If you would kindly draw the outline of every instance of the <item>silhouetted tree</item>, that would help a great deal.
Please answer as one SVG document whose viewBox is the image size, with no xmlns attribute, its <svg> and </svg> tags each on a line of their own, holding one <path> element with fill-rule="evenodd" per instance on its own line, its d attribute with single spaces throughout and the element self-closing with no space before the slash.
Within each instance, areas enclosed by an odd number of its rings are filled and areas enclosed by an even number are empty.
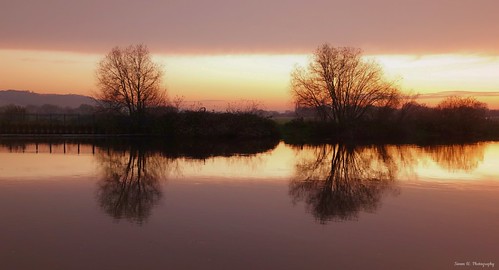
<svg viewBox="0 0 499 270">
<path fill-rule="evenodd" d="M 14 121 L 18 121 L 23 119 L 26 113 L 26 109 L 24 107 L 16 105 L 10 104 L 5 106 L 0 107 L 0 117 L 5 121 L 10 121 L 8 122 Z"/>
<path fill-rule="evenodd" d="M 322 44 L 315 52 L 308 68 L 298 67 L 292 72 L 292 93 L 295 104 L 299 107 L 311 107 L 315 109 L 322 120 L 334 122 L 341 127 L 349 125 L 362 118 L 371 107 L 395 107 L 399 101 L 399 90 L 391 83 L 384 79 L 382 69 L 377 63 L 363 59 L 360 49 L 348 47 L 333 47 L 327 44 Z"/>
<path fill-rule="evenodd" d="M 97 69 L 97 76 L 99 92 L 95 94 L 95 98 L 113 110 L 129 115 L 140 124 L 140 122 L 146 112 L 147 108 L 166 104 L 166 91 L 161 88 L 161 81 L 163 74 L 162 68 L 156 63 L 152 61 L 149 51 L 145 45 L 133 45 L 123 49 L 119 47 L 113 48 L 100 62 Z"/>
<path fill-rule="evenodd" d="M 446 99 L 437 105 L 436 109 L 439 115 L 441 131 L 449 134 L 450 135 L 467 136 L 477 134 L 479 134 L 485 126 L 486 114 L 488 110 L 486 104 L 478 101 L 472 97 L 458 97 L 454 96 Z"/>
<path fill-rule="evenodd" d="M 384 147 L 361 149 L 344 145 L 326 145 L 316 148 L 315 156 L 306 156 L 296 167 L 296 176 L 290 183 L 290 194 L 294 202 L 303 200 L 317 219 L 322 223 L 331 220 L 341 221 L 355 219 L 360 211 L 373 212 L 378 206 L 382 196 L 387 190 L 392 190 L 396 171 L 396 164 Z"/>
</svg>

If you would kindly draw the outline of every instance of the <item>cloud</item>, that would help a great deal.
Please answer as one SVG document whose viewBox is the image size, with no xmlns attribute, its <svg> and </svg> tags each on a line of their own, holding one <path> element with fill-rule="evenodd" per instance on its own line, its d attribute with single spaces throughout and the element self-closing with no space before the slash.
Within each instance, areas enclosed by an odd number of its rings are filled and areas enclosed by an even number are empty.
<svg viewBox="0 0 499 270">
<path fill-rule="evenodd" d="M 463 91 L 443 91 L 441 92 L 419 94 L 417 95 L 417 99 L 436 99 L 445 98 L 453 96 L 466 97 L 470 96 L 478 98 L 481 97 L 499 97 L 499 92 L 485 92 Z"/>
<path fill-rule="evenodd" d="M 499 49 L 496 14 L 499 7 L 499 2 L 492 0 L 483 0 L 478 4 L 474 1 L 437 0 L 407 1 L 385 0 L 328 1 L 320 0 L 301 1 L 297 0 L 215 0 L 209 1 L 195 0 L 149 1 L 115 0 L 59 1 L 19 0 L 1 4 L 0 14 L 0 48 L 8 49 L 62 50 L 69 51 L 102 53 L 117 45 L 126 45 L 134 43 L 146 43 L 154 52 L 163 53 L 225 54 L 232 53 L 310 53 L 315 47 L 324 42 L 339 45 L 363 47 L 368 53 L 413 53 L 476 52 L 497 53 Z"/>
<path fill-rule="evenodd" d="M 55 60 L 51 60 L 39 58 L 23 58 L 19 60 L 23 62 L 36 63 L 43 63 L 62 64 L 75 64 L 88 63 L 92 63 L 91 61 L 77 60 L 61 60 L 63 59 Z"/>
</svg>

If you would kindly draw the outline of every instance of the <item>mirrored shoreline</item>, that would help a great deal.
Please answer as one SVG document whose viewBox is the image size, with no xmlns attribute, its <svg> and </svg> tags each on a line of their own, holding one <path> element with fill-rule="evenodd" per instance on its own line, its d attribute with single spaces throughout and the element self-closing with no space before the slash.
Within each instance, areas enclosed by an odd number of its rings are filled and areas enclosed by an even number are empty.
<svg viewBox="0 0 499 270">
<path fill-rule="evenodd" d="M 227 267 L 245 269 L 329 269 L 333 267 L 363 269 L 386 269 L 387 264 L 399 269 L 451 269 L 455 260 L 473 258 L 490 261 L 496 259 L 499 222 L 496 206 L 499 202 L 499 173 L 496 169 L 499 159 L 499 143 L 489 142 L 464 145 L 289 145 L 279 142 L 259 144 L 255 142 L 192 142 L 186 145 L 163 145 L 90 141 L 10 142 L 1 141 L 0 146 L 0 210 L 3 219 L 0 225 L 0 266 L 9 269 L 85 269 L 106 268 L 135 269 L 139 268 L 222 269 Z"/>
<path fill-rule="evenodd" d="M 401 184 L 427 188 L 444 187 L 469 188 L 471 183 L 481 183 L 487 187 L 499 185 L 495 177 L 499 174 L 494 169 L 494 162 L 499 160 L 499 144 L 491 142 L 448 145 L 349 145 L 345 144 L 299 145 L 290 145 L 275 141 L 200 141 L 166 142 L 122 139 L 118 140 L 56 140 L 50 139 L 28 140 L 9 139 L 0 141 L 0 153 L 4 166 L 0 180 L 22 178 L 27 179 L 69 177 L 86 176 L 97 180 L 96 198 L 102 210 L 115 220 L 125 219 L 141 225 L 151 214 L 152 210 L 163 198 L 163 186 L 172 179 L 182 181 L 224 181 L 228 183 L 245 179 L 258 182 L 271 180 L 287 184 L 290 201 L 294 205 L 303 203 L 306 209 L 321 225 L 331 221 L 346 221 L 357 220 L 360 213 L 376 213 L 386 196 L 399 196 Z"/>
</svg>

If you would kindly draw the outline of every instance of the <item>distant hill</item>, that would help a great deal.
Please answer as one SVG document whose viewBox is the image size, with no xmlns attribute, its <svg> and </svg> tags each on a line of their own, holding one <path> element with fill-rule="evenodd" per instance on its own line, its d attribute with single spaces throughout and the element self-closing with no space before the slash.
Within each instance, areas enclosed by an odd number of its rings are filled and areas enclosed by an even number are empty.
<svg viewBox="0 0 499 270">
<path fill-rule="evenodd" d="M 76 108 L 83 104 L 91 105 L 95 105 L 95 101 L 91 97 L 82 95 L 68 94 L 63 95 L 59 94 L 41 94 L 28 91 L 12 90 L 0 90 L 0 106 L 12 104 L 22 106 L 34 105 L 35 106 L 41 106 L 45 104 L 55 105 L 61 107 L 65 107 Z"/>
</svg>

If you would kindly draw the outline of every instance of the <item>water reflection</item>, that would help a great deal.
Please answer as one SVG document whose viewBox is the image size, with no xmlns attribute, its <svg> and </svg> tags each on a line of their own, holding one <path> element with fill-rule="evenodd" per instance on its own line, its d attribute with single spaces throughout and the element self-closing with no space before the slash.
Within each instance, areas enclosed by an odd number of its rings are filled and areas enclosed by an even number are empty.
<svg viewBox="0 0 499 270">
<path fill-rule="evenodd" d="M 295 203 L 301 201 L 305 202 L 309 211 L 314 215 L 319 222 L 324 223 L 328 221 L 339 221 L 356 219 L 360 211 L 373 212 L 379 207 L 383 195 L 389 191 L 398 191 L 394 184 L 397 167 L 392 157 L 385 147 L 357 147 L 338 144 L 339 145 L 323 145 L 309 150 L 313 154 L 304 156 L 296 165 L 296 174 L 289 186 L 289 193 Z"/>
<path fill-rule="evenodd" d="M 486 143 L 485 149 L 480 145 L 431 146 L 403 145 L 369 146 L 333 145 L 305 146 L 301 149 L 281 143 L 270 151 L 254 152 L 245 146 L 219 145 L 203 142 L 173 146 L 160 145 L 151 147 L 135 143 L 119 145 L 103 142 L 77 145 L 71 142 L 46 144 L 29 142 L 15 145 L 4 144 L 0 137 L 0 210 L 2 214 L 0 260 L 4 269 L 70 269 L 76 265 L 83 269 L 153 269 L 157 268 L 206 269 L 246 268 L 251 269 L 331 269 L 331 259 L 339 269 L 385 269 L 387 264 L 398 268 L 443 269 L 452 268 L 456 259 L 461 255 L 493 262 L 497 255 L 499 186 L 497 165 L 499 160 L 499 143 Z M 408 181 L 402 176 L 408 171 L 417 177 Z M 452 168 L 473 170 L 469 173 L 447 171 Z M 430 151 L 445 153 L 436 158 Z M 204 147 L 202 153 L 194 153 L 197 147 Z M 400 191 L 401 195 L 393 199 L 390 195 Z M 353 219 L 359 222 L 333 223 Z M 292 199 L 301 205 L 292 208 Z M 178 171 L 183 175 L 174 177 L 171 173 Z M 329 224 L 322 227 L 318 221 Z M 464 156 L 458 158 L 447 153 Z M 353 253 L 359 260 L 352 260 Z M 303 210 L 305 204 L 310 213 Z"/>
<path fill-rule="evenodd" d="M 463 171 L 468 172 L 472 171 L 478 167 L 478 165 L 482 163 L 484 158 L 484 152 L 486 147 L 486 143 L 475 143 L 477 144 L 459 145 L 447 145 L 429 146 L 423 147 L 424 151 L 440 166 L 445 169 L 449 171 Z"/>
<path fill-rule="evenodd" d="M 97 195 L 99 203 L 105 212 L 116 219 L 120 219 L 125 218 L 133 222 L 141 223 L 148 218 L 154 205 L 158 203 L 162 195 L 159 182 L 167 164 L 169 163 L 167 159 L 162 159 L 157 155 L 152 155 L 139 148 L 133 148 L 126 152 L 109 151 L 97 154 L 97 158 L 102 169 L 102 177 L 99 184 Z"/>
<path fill-rule="evenodd" d="M 94 169 L 96 159 L 99 170 L 96 199 L 102 210 L 114 219 L 141 223 L 146 222 L 156 205 L 164 199 L 161 187 L 170 174 L 174 173 L 190 180 L 208 179 L 225 181 L 275 179 L 289 182 L 288 191 L 293 203 L 304 202 L 308 210 L 319 222 L 354 220 L 363 212 L 374 212 L 379 208 L 385 195 L 398 192 L 396 180 L 403 179 L 414 180 L 421 179 L 433 181 L 453 179 L 465 175 L 474 180 L 479 175 L 486 177 L 497 174 L 495 164 L 490 165 L 490 156 L 499 146 L 493 143 L 427 146 L 405 145 L 372 146 L 334 145 L 306 146 L 300 149 L 282 143 L 277 147 L 277 141 L 186 141 L 169 143 L 144 139 L 132 140 L 53 139 L 43 138 L 35 140 L 6 139 L 0 140 L 0 161 L 3 178 L 25 177 L 30 178 L 51 177 L 59 175 L 93 175 L 82 171 Z M 85 158 L 69 158 L 70 155 L 88 156 Z M 481 166 L 485 159 L 489 159 L 488 166 Z M 58 155 L 58 159 L 49 157 L 45 154 Z M 468 174 L 456 174 L 455 171 L 463 171 Z M 8 155 L 13 153 L 25 153 L 22 155 Z M 83 167 L 84 159 L 88 164 Z"/>
<path fill-rule="evenodd" d="M 97 199 L 102 209 L 109 215 L 117 220 L 125 219 L 132 222 L 140 224 L 146 221 L 151 214 L 153 208 L 162 198 L 161 185 L 171 173 L 181 175 L 183 165 L 202 164 L 198 161 L 215 156 L 236 156 L 233 158 L 249 158 L 260 151 L 267 151 L 269 146 L 273 147 L 276 145 L 263 140 L 261 144 L 253 142 L 225 143 L 220 142 L 216 144 L 205 141 L 175 144 L 153 144 L 140 141 L 131 141 L 134 143 L 120 143 L 108 144 L 104 147 L 100 146 L 96 154 L 96 158 L 101 169 L 101 178 L 98 185 Z"/>
</svg>

